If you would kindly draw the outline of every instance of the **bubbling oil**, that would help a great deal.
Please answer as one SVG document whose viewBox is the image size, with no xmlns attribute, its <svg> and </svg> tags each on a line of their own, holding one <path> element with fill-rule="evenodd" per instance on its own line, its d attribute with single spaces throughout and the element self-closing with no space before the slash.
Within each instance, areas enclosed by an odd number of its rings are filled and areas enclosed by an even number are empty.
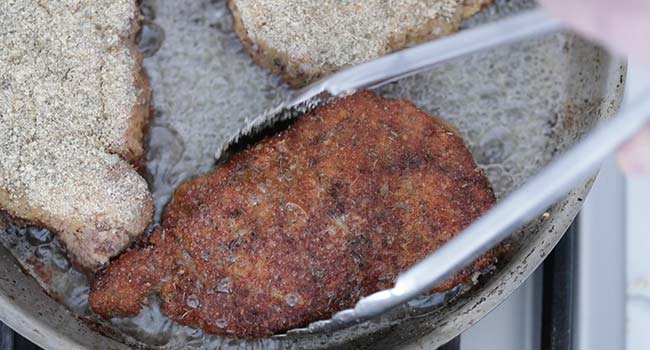
<svg viewBox="0 0 650 350">
<path fill-rule="evenodd" d="M 140 40 L 145 66 L 152 83 L 155 113 L 148 146 L 147 165 L 156 211 L 155 221 L 159 222 L 162 210 L 180 183 L 211 170 L 215 163 L 214 154 L 231 135 L 245 126 L 252 118 L 285 98 L 289 90 L 280 80 L 252 62 L 231 29 L 232 21 L 223 0 L 144 0 L 141 7 L 145 20 Z M 381 88 L 378 92 L 389 97 L 408 99 L 424 110 L 451 122 L 465 138 L 478 163 L 486 172 L 499 198 L 506 195 L 552 158 L 553 154 L 575 141 L 577 128 L 564 128 L 562 122 L 570 114 L 587 113 L 595 102 L 592 96 L 582 96 L 583 106 L 568 103 L 575 99 L 576 89 L 567 88 L 567 77 L 574 76 L 581 62 L 574 62 L 566 50 L 591 51 L 591 47 L 566 35 L 559 34 L 460 60 Z M 109 327 L 127 344 L 168 349 L 272 349 L 325 348 L 330 342 L 341 342 L 351 334 L 371 333 L 409 317 L 418 317 L 435 310 L 471 287 L 463 285 L 447 293 L 420 297 L 386 315 L 357 326 L 345 334 L 291 334 L 253 341 L 236 340 L 206 334 L 195 328 L 180 325 L 161 314 L 159 298 L 153 297 L 136 317 L 101 320 L 88 307 L 89 278 L 69 264 L 57 240 L 45 229 L 8 226 L 0 240 L 49 294 L 65 305 L 80 318 Z M 531 1 L 499 1 L 465 24 L 473 25 L 532 5 Z M 596 83 L 602 78 L 597 74 L 585 74 L 579 84 Z M 218 292 L 228 292 L 228 281 L 217 281 Z M 287 304 L 295 302 L 296 295 L 287 295 Z M 188 300 L 194 307 L 200 307 L 200 300 Z"/>
</svg>

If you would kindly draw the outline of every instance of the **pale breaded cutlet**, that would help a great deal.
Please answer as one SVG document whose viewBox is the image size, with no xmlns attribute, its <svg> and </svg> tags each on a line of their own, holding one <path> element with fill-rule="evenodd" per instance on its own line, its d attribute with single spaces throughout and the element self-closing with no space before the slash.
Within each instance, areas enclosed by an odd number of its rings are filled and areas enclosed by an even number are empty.
<svg viewBox="0 0 650 350">
<path fill-rule="evenodd" d="M 137 171 L 144 161 L 144 140 L 149 120 L 151 91 L 135 41 L 139 28 L 140 15 L 137 0 L 94 1 L 90 0 L 50 1 L 46 0 L 6 0 L 0 2 L 0 131 L 0 209 L 17 220 L 48 228 L 55 232 L 73 262 L 81 268 L 92 271 L 105 264 L 145 230 L 152 220 L 152 200 L 147 184 Z"/>
<path fill-rule="evenodd" d="M 234 29 L 254 61 L 279 75 L 293 87 L 301 87 L 321 77 L 345 67 L 365 62 L 394 51 L 446 35 L 458 30 L 462 20 L 473 15 L 494 0 L 375 0 L 353 1 L 331 0 L 227 0 L 234 19 Z"/>
<path fill-rule="evenodd" d="M 448 124 L 423 112 L 407 101 L 386 99 L 365 91 L 320 107 L 296 120 L 287 130 L 268 137 L 235 155 L 210 174 L 188 181 L 179 187 L 164 213 L 162 227 L 156 230 L 145 247 L 122 254 L 93 283 L 89 299 L 92 310 L 105 317 L 136 315 L 154 292 L 162 298 L 162 312 L 181 324 L 199 327 L 209 333 L 239 338 L 264 337 L 329 317 L 337 311 L 353 306 L 360 297 L 391 286 L 397 274 L 434 251 L 494 205 L 495 197 L 485 174 L 479 169 L 461 137 Z M 494 264 L 505 250 L 497 249 L 486 254 L 449 281 L 437 287 L 437 291 L 447 290 L 467 280 L 474 273 Z"/>
</svg>

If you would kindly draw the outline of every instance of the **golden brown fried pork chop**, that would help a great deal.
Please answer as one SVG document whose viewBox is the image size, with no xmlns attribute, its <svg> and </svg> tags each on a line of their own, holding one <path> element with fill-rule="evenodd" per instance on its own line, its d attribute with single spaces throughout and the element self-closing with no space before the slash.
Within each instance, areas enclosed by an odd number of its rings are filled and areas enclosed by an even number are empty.
<svg viewBox="0 0 650 350">
<path fill-rule="evenodd" d="M 125 316 L 137 313 L 149 294 L 158 292 L 163 300 L 163 312 L 181 324 L 197 326 L 210 333 L 243 338 L 262 337 L 305 325 L 314 320 L 329 318 L 334 312 L 352 306 L 360 297 L 390 286 L 396 275 L 443 244 L 493 205 L 495 198 L 486 177 L 477 167 L 463 141 L 447 124 L 419 110 L 408 101 L 384 99 L 370 92 L 362 92 L 317 109 L 301 117 L 287 130 L 265 139 L 236 155 L 209 175 L 189 181 L 178 188 L 165 213 L 162 227 L 155 232 L 146 247 L 121 255 L 94 283 L 90 296 L 91 309 L 104 316 Z M 454 279 L 437 288 L 444 291 L 495 261 L 496 255 L 486 255 Z"/>
</svg>

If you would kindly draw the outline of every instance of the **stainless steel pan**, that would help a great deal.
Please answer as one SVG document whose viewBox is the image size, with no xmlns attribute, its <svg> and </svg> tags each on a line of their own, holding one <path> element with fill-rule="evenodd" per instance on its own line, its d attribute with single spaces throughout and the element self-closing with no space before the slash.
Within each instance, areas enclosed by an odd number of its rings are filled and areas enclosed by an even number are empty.
<svg viewBox="0 0 650 350">
<path fill-rule="evenodd" d="M 207 336 L 196 330 L 176 325 L 160 315 L 155 301 L 137 317 L 96 323 L 86 308 L 87 282 L 85 276 L 71 269 L 46 232 L 37 229 L 21 230 L 10 228 L 0 239 L 20 263 L 6 250 L 0 251 L 0 318 L 22 334 L 48 349 L 127 349 L 125 344 L 149 344 L 171 349 L 190 348 L 263 349 L 411 349 L 434 348 L 465 330 L 502 301 L 535 269 L 560 238 L 576 214 L 590 186 L 588 181 L 512 238 L 513 255 L 478 283 L 447 294 L 421 298 L 379 319 L 333 333 L 321 334 L 293 334 L 252 342 L 242 342 Z M 425 110 L 449 120 L 459 129 L 471 147 L 478 162 L 486 171 L 499 197 L 503 197 L 557 154 L 574 143 L 599 121 L 612 115 L 618 107 L 623 87 L 624 63 L 611 57 L 602 50 L 570 34 L 558 34 L 456 61 L 381 89 L 384 95 L 409 99 Z M 223 2 L 204 0 L 153 0 L 142 3 L 150 21 L 145 28 L 143 46 L 152 55 L 165 34 L 160 51 L 145 60 L 155 91 L 156 117 L 152 131 L 148 166 L 158 209 L 163 205 L 180 182 L 211 169 L 214 155 L 232 132 L 246 125 L 248 118 L 275 104 L 287 94 L 287 88 L 263 69 L 253 65 L 230 29 L 230 18 Z M 528 1 L 499 1 L 465 24 L 471 26 L 532 6 Z M 70 310 L 46 296 L 32 279 L 21 272 L 21 266 L 33 274 L 52 296 L 61 300 Z M 108 337 L 90 329 L 88 325 L 102 330 Z M 91 322 L 78 321 L 74 314 Z"/>
</svg>

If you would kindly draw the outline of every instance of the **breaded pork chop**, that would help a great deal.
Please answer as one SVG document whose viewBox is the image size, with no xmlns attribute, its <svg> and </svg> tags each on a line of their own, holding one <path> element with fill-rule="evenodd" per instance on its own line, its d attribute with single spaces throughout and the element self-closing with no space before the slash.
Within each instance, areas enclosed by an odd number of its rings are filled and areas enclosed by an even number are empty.
<svg viewBox="0 0 650 350">
<path fill-rule="evenodd" d="M 485 175 L 477 167 L 462 139 L 445 123 L 419 110 L 408 101 L 384 99 L 370 92 L 361 92 L 313 111 L 299 118 L 289 129 L 269 137 L 238 153 L 211 174 L 187 182 L 178 188 L 163 217 L 163 223 L 144 248 L 123 254 L 93 283 L 89 301 L 93 310 L 106 317 L 136 315 L 151 293 L 160 293 L 163 312 L 181 324 L 197 326 L 209 333 L 245 338 L 263 337 L 330 317 L 334 312 L 352 306 L 360 297 L 391 286 L 396 275 L 446 242 L 492 206 L 496 200 Z M 437 288 L 443 290 L 453 287 L 472 273 L 493 263 L 497 255 L 491 254 L 483 257 L 455 278 Z"/>
<path fill-rule="evenodd" d="M 141 65 L 141 58 L 134 41 L 138 28 L 139 11 L 135 0 L 98 1 L 92 0 L 49 1 L 45 0 L 2 0 L 0 7 L 0 208 L 15 219 L 47 227 L 56 233 L 74 262 L 86 270 L 95 270 L 128 245 L 132 239 L 143 232 L 152 219 L 152 204 L 147 184 L 133 166 L 140 165 L 144 155 L 143 140 L 149 118 L 150 87 Z"/>
<path fill-rule="evenodd" d="M 279 75 L 294 87 L 300 87 L 344 67 L 365 62 L 391 52 L 449 34 L 457 30 L 462 20 L 471 16 L 494 0 L 375 0 L 353 1 L 329 0 L 227 0 L 234 18 L 234 29 L 254 61 Z"/>
</svg>

